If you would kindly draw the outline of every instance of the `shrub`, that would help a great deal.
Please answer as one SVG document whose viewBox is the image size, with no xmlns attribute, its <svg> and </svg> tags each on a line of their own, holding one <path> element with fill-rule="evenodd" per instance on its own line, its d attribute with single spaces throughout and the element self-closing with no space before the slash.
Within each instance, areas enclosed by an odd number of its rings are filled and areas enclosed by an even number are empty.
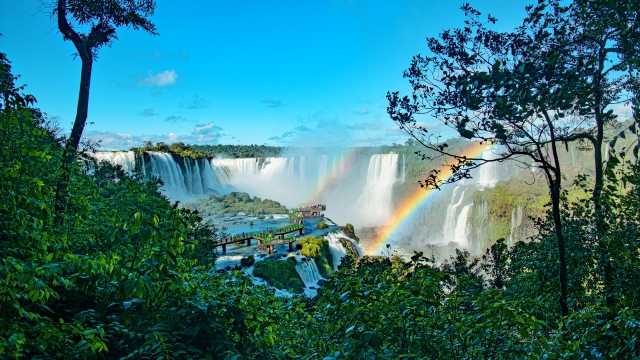
<svg viewBox="0 0 640 360">
<path fill-rule="evenodd" d="M 256 263 L 253 272 L 254 276 L 265 279 L 269 285 L 279 289 L 285 289 L 298 294 L 303 292 L 304 285 L 299 277 L 295 268 L 296 262 L 295 258 L 290 257 L 286 261 L 276 260 L 266 260 Z"/>
<path fill-rule="evenodd" d="M 254 265 L 255 261 L 255 258 L 252 254 L 251 256 L 242 258 L 240 261 L 241 266 L 246 266 L 248 267 Z"/>
<path fill-rule="evenodd" d="M 300 249 L 300 253 L 303 255 L 314 259 L 320 273 L 324 277 L 326 277 L 334 271 L 332 264 L 333 264 L 333 257 L 330 251 L 328 241 L 323 238 L 318 238 L 311 236 L 299 240 L 295 247 Z"/>
</svg>

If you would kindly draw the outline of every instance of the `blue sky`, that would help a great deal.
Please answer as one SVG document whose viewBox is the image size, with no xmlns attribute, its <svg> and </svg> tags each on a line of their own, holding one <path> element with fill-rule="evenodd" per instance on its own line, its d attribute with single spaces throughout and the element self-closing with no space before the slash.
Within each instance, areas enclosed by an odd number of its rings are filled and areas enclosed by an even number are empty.
<svg viewBox="0 0 640 360">
<path fill-rule="evenodd" d="M 259 144 L 293 146 L 342 145 L 377 145 L 405 141 L 407 136 L 398 131 L 386 113 L 386 92 L 395 90 L 407 94 L 410 89 L 401 72 L 409 66 L 413 55 L 427 52 L 425 37 L 435 36 L 444 29 L 463 26 L 463 15 L 459 8 L 465 1 L 205 1 L 158 1 L 153 19 L 160 36 L 121 28 L 112 47 L 102 49 L 93 69 L 88 123 L 84 136 L 102 140 L 103 149 L 121 149 L 140 145 L 144 140 L 212 144 Z M 81 61 L 72 57 L 75 50 L 70 42 L 64 42 L 47 10 L 38 11 L 39 0 L 2 0 L 0 6 L 0 51 L 5 52 L 12 62 L 14 73 L 22 75 L 19 82 L 28 84 L 27 92 L 36 96 L 40 108 L 50 116 L 57 117 L 64 128 L 69 129 L 75 116 Z M 531 1 L 496 1 L 470 1 L 479 11 L 499 17 L 498 29 L 514 28 L 525 15 L 524 6 Z"/>
</svg>

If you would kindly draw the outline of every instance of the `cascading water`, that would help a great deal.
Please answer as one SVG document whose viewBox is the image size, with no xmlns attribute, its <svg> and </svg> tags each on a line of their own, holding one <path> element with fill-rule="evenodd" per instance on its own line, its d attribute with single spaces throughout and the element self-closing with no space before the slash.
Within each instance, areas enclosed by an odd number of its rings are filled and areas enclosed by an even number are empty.
<svg viewBox="0 0 640 360">
<path fill-rule="evenodd" d="M 465 193 L 467 189 L 465 188 L 459 196 L 458 193 L 462 185 L 457 185 L 454 189 L 452 194 L 451 201 L 447 209 L 445 220 L 442 233 L 444 242 L 455 241 L 456 236 L 457 222 L 458 218 L 459 218 L 457 210 L 463 202 Z"/>
<path fill-rule="evenodd" d="M 265 162 L 260 172 L 263 176 L 269 178 L 283 174 L 287 173 L 288 169 L 287 165 L 288 159 L 286 158 L 282 158 L 268 157 L 270 158 L 265 158 Z"/>
<path fill-rule="evenodd" d="M 295 256 L 297 262 L 295 267 L 298 274 L 304 283 L 307 288 L 312 287 L 317 287 L 318 281 L 322 279 L 321 275 L 314 260 L 310 258 L 303 257 L 298 255 L 299 256 Z"/>
<path fill-rule="evenodd" d="M 469 246 L 468 236 L 469 232 L 468 227 L 468 219 L 470 211 L 473 205 L 469 204 L 464 207 L 461 211 L 456 222 L 456 226 L 454 232 L 454 241 L 458 244 L 463 247 Z"/>
<path fill-rule="evenodd" d="M 405 155 L 403 152 L 403 159 L 402 176 L 402 182 L 404 185 L 406 178 L 406 168 Z"/>
<path fill-rule="evenodd" d="M 325 236 L 329 243 L 329 248 L 332 255 L 333 261 L 333 269 L 338 271 L 338 266 L 340 265 L 342 257 L 347 256 L 347 251 L 339 240 L 337 233 L 332 232 Z"/>
<path fill-rule="evenodd" d="M 343 245 L 340 240 L 341 238 L 352 243 L 353 247 L 358 253 L 353 255 L 359 256 L 363 254 L 362 250 L 356 242 L 341 231 L 336 231 L 328 234 L 324 237 L 328 240 L 330 252 L 331 252 L 333 260 L 333 268 L 337 271 L 343 257 L 348 256 L 348 252 Z"/>
<path fill-rule="evenodd" d="M 321 155 L 318 167 L 318 180 L 317 191 L 319 192 L 323 190 L 324 186 L 325 178 L 327 174 L 327 155 L 323 154 L 324 155 Z"/>
<path fill-rule="evenodd" d="M 356 209 L 364 209 L 369 213 L 368 218 L 371 223 L 377 225 L 386 223 L 392 213 L 391 204 L 393 184 L 397 181 L 397 166 L 398 154 L 377 154 L 371 156 L 368 169 L 365 188 L 356 202 Z"/>
<path fill-rule="evenodd" d="M 294 177 L 294 171 L 295 157 L 291 157 L 288 162 L 287 175 L 292 178 Z"/>
<path fill-rule="evenodd" d="M 128 151 L 124 152 L 100 152 L 90 153 L 89 155 L 95 158 L 99 162 L 105 161 L 115 165 L 119 165 L 127 172 L 131 174 L 134 171 L 136 162 L 135 161 L 135 153 L 132 151 Z"/>
<path fill-rule="evenodd" d="M 259 168 L 258 163 L 258 159 L 254 158 L 239 158 L 235 159 L 211 159 L 211 166 L 219 167 L 224 169 L 230 174 L 238 175 L 253 174 L 257 173 Z"/>
<path fill-rule="evenodd" d="M 499 179 L 497 175 L 498 175 L 497 162 L 489 162 L 479 167 L 477 177 L 477 183 L 479 187 L 484 188 L 489 188 L 494 187 Z M 482 154 L 482 158 L 486 160 L 492 160 L 497 158 L 496 150 L 492 147 L 489 147 L 484 150 Z"/>
<path fill-rule="evenodd" d="M 160 178 L 164 184 L 160 190 L 172 200 L 186 201 L 204 197 L 215 191 L 221 191 L 224 187 L 227 177 L 223 170 L 212 166 L 207 159 L 178 158 L 178 163 L 171 154 L 161 152 L 149 151 L 140 156 L 136 156 L 134 152 L 98 152 L 89 154 L 99 161 L 105 161 L 122 166 L 123 169 L 129 173 L 133 173 L 134 169 L 139 169 L 147 179 Z"/>
<path fill-rule="evenodd" d="M 512 210 L 511 217 L 511 224 L 509 234 L 507 241 L 509 247 L 513 246 L 514 236 L 518 228 L 519 227 L 520 227 L 522 223 L 523 211 L 522 206 L 517 206 L 517 208 L 513 208 Z"/>
</svg>

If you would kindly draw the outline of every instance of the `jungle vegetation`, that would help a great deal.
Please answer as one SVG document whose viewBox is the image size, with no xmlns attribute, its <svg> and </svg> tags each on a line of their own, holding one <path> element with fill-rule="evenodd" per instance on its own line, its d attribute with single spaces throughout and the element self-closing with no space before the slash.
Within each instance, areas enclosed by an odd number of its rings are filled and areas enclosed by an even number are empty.
<svg viewBox="0 0 640 360">
<path fill-rule="evenodd" d="M 213 194 L 207 199 L 200 199 L 194 202 L 185 203 L 182 206 L 187 209 L 196 210 L 203 216 L 222 216 L 228 213 L 236 214 L 240 212 L 247 214 L 252 214 L 255 216 L 275 214 L 285 214 L 289 211 L 286 207 L 275 201 L 268 199 L 264 199 L 254 196 L 252 199 L 249 194 L 242 192 L 232 192 L 225 195 L 219 195 Z"/>
<path fill-rule="evenodd" d="M 218 273 L 212 271 L 216 253 L 210 240 L 218 230 L 203 223 L 199 213 L 173 205 L 158 192 L 158 183 L 105 163 L 89 171 L 80 161 L 67 162 L 69 141 L 55 130 L 12 74 L 9 59 L 0 52 L 0 358 L 155 358 L 357 359 L 420 358 L 446 359 L 599 358 L 640 358 L 640 313 L 640 163 L 629 152 L 613 146 L 602 166 L 601 186 L 579 175 L 574 183 L 589 196 L 571 198 L 561 189 L 556 207 L 545 206 L 535 224 L 537 234 L 510 247 L 500 238 L 477 259 L 460 250 L 441 266 L 419 251 L 408 260 L 392 257 L 343 258 L 340 269 L 332 274 L 316 298 L 274 296 L 274 289 L 256 285 L 240 272 Z M 634 11 L 634 21 L 622 21 L 632 29 L 622 41 L 634 40 L 639 10 L 636 1 L 576 0 L 575 4 L 593 6 L 618 23 L 612 14 Z M 557 239 L 560 221 L 566 259 L 561 263 Z M 621 137 L 637 138 L 636 120 Z M 57 192 L 64 181 L 64 193 Z M 564 267 L 566 276 L 557 276 Z"/>
</svg>

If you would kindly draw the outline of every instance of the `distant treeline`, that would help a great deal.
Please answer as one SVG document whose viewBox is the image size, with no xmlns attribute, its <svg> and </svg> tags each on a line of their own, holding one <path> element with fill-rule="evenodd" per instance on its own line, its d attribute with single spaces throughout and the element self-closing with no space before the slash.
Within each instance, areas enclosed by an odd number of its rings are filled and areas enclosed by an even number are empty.
<svg viewBox="0 0 640 360">
<path fill-rule="evenodd" d="M 284 148 L 280 147 L 261 145 L 254 145 L 189 145 L 193 149 L 202 152 L 211 157 L 219 155 L 223 155 L 227 157 L 236 158 L 246 158 L 269 157 L 276 157 L 280 156 Z"/>
<path fill-rule="evenodd" d="M 200 158 L 201 157 L 214 157 L 220 155 L 232 158 L 246 158 L 269 157 L 279 157 L 284 148 L 271 146 L 261 145 L 190 145 L 179 142 L 168 145 L 162 141 L 155 144 L 147 141 L 143 147 L 135 148 L 130 149 L 136 152 L 157 151 L 174 153 L 184 157 Z"/>
<path fill-rule="evenodd" d="M 252 214 L 256 216 L 268 214 L 286 214 L 288 210 L 286 207 L 275 201 L 268 199 L 263 200 L 255 196 L 252 199 L 247 193 L 241 192 L 231 192 L 230 194 L 224 195 L 219 195 L 213 194 L 207 199 L 199 199 L 195 202 L 186 203 L 182 207 L 193 210 L 198 210 L 202 216 L 222 216 L 227 213 L 235 214 L 241 212 L 248 214 Z"/>
</svg>

